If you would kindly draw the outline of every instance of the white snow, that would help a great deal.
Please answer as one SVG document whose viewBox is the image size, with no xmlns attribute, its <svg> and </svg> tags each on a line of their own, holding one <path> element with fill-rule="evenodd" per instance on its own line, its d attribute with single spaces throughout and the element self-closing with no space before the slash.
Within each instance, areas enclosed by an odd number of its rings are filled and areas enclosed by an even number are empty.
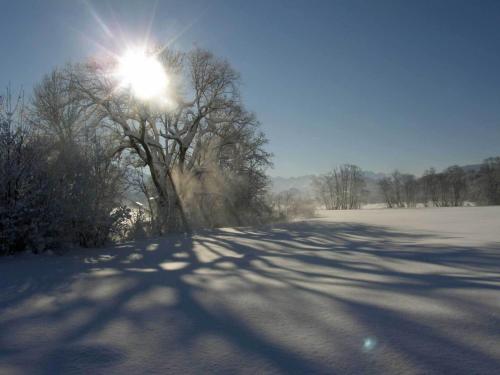
<svg viewBox="0 0 500 375">
<path fill-rule="evenodd" d="M 73 250 L 62 256 L 22 256 L 0 259 L 0 374 L 15 374 L 237 373 L 420 374 L 494 374 L 500 367 L 500 207 L 393 209 L 321 212 L 319 218 L 271 227 L 223 229 L 186 236 L 177 236 L 126 244 L 103 250 Z"/>
</svg>

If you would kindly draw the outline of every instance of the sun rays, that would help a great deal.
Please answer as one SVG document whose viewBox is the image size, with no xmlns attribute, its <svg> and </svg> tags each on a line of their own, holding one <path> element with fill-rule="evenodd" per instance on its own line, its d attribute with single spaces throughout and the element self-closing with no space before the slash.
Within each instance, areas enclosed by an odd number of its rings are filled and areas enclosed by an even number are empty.
<svg viewBox="0 0 500 375">
<path fill-rule="evenodd" d="M 160 58 L 162 52 L 178 41 L 199 19 L 201 15 L 199 15 L 178 30 L 178 26 L 175 21 L 168 27 L 170 36 L 165 35 L 159 40 L 153 40 L 152 35 L 154 22 L 157 15 L 156 3 L 149 11 L 142 23 L 142 27 L 124 28 L 119 16 L 112 7 L 107 9 L 107 17 L 101 13 L 91 1 L 85 0 L 84 4 L 95 24 L 96 33 L 89 30 L 85 31 L 72 30 L 79 32 L 80 36 L 93 45 L 97 49 L 94 53 L 98 59 L 102 58 L 105 62 L 110 56 L 114 63 L 110 68 L 108 78 L 112 78 L 115 84 L 113 94 L 129 91 L 132 97 L 141 102 L 150 104 L 164 108 L 173 108 L 175 104 L 173 98 L 174 83 L 175 79 L 168 72 L 168 67 L 164 66 Z"/>
</svg>

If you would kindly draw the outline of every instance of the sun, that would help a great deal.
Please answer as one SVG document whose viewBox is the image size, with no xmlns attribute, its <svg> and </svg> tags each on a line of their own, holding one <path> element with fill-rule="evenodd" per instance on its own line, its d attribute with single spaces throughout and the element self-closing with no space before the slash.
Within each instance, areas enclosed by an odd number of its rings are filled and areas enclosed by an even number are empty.
<svg viewBox="0 0 500 375">
<path fill-rule="evenodd" d="M 120 82 L 120 87 L 125 87 L 131 90 L 134 96 L 143 101 L 161 100 L 166 98 L 169 81 L 168 76 L 162 64 L 154 54 L 148 54 L 145 49 L 136 48 L 127 50 L 123 55 L 118 58 L 118 62 L 115 73 Z"/>
</svg>

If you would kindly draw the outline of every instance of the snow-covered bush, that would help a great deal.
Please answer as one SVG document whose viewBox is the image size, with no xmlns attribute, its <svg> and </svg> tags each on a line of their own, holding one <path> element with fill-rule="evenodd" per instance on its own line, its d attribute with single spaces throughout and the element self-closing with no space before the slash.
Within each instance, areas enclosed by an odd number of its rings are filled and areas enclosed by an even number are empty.
<svg viewBox="0 0 500 375">
<path fill-rule="evenodd" d="M 75 146 L 71 150 L 55 151 L 40 137 L 35 136 L 24 129 L 9 130 L 4 124 L 0 131 L 0 253 L 10 253 L 27 249 L 37 252 L 49 248 L 59 247 L 66 243 L 71 243 L 83 246 L 98 246 L 103 244 L 111 237 L 121 232 L 124 221 L 129 215 L 128 209 L 121 206 L 119 170 L 115 170 L 111 162 L 99 158 L 99 153 L 89 151 L 85 152 Z"/>
<path fill-rule="evenodd" d="M 130 211 L 122 205 L 123 175 L 121 167 L 113 160 L 105 143 L 96 137 L 92 138 L 86 137 L 78 139 L 55 137 L 43 128 L 38 127 L 41 120 L 37 115 L 31 114 L 28 122 L 22 101 L 12 104 L 9 93 L 7 99 L 2 101 L 0 107 L 0 254 L 7 254 L 27 250 L 38 252 L 50 248 L 57 248 L 69 243 L 84 246 L 100 246 L 111 238 L 116 238 L 122 231 Z"/>
<path fill-rule="evenodd" d="M 84 246 L 99 246 L 104 244 L 112 234 L 116 235 L 115 227 L 128 217 L 129 212 L 122 208 L 123 175 L 121 170 L 111 159 L 107 154 L 105 148 L 98 143 L 92 144 L 75 144 L 56 147 L 50 156 L 50 176 L 52 187 L 57 194 L 57 203 L 64 219 L 62 223 L 62 237 L 66 241 Z"/>
<path fill-rule="evenodd" d="M 0 253 L 9 253 L 26 249 L 37 251 L 51 245 L 55 238 L 57 225 L 59 218 L 57 207 L 51 206 L 51 198 L 50 179 L 47 174 L 48 166 L 43 156 L 46 152 L 46 147 L 29 133 L 27 129 L 23 127 L 13 128 L 13 124 L 4 117 L 0 124 Z"/>
<path fill-rule="evenodd" d="M 292 188 L 278 193 L 270 194 L 268 198 L 269 199 L 273 214 L 275 219 L 280 220 L 290 220 L 298 218 L 309 218 L 314 216 L 315 210 L 314 200 L 306 196 L 297 189 Z"/>
</svg>

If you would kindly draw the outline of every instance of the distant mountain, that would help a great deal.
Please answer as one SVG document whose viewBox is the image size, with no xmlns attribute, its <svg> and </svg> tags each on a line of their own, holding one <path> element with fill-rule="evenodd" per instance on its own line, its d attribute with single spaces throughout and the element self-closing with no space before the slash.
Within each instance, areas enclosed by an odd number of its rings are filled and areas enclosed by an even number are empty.
<svg viewBox="0 0 500 375">
<path fill-rule="evenodd" d="M 312 191 L 312 182 L 315 176 L 316 175 L 311 174 L 309 175 L 294 177 L 283 177 L 279 176 L 275 177 L 271 177 L 272 189 L 273 192 L 278 193 L 285 190 L 292 189 L 296 189 L 305 192 Z M 370 171 L 363 171 L 363 177 L 367 180 L 371 180 L 378 181 L 387 176 L 385 173 L 378 173 Z"/>
<path fill-rule="evenodd" d="M 480 170 L 482 164 L 471 164 L 469 165 L 465 165 L 459 166 L 466 172 L 475 172 Z M 445 168 L 441 169 L 443 170 L 436 169 L 437 172 L 441 172 L 447 169 Z M 419 177 L 421 176 L 416 176 Z"/>
<path fill-rule="evenodd" d="M 481 164 L 474 164 L 470 165 L 462 166 L 463 169 L 467 172 L 472 172 L 479 171 L 480 167 L 481 169 Z"/>
<path fill-rule="evenodd" d="M 370 171 L 363 171 L 363 176 L 367 179 L 371 179 L 377 181 L 381 180 L 382 178 L 387 177 L 387 174 L 383 173 L 377 173 Z"/>
<path fill-rule="evenodd" d="M 312 182 L 315 175 L 303 175 L 305 176 L 291 177 L 281 177 L 279 176 L 275 177 L 271 177 L 271 182 L 272 186 L 271 188 L 272 192 L 277 193 L 286 190 L 292 189 L 296 189 L 304 193 L 308 193 L 312 192 Z"/>
</svg>

